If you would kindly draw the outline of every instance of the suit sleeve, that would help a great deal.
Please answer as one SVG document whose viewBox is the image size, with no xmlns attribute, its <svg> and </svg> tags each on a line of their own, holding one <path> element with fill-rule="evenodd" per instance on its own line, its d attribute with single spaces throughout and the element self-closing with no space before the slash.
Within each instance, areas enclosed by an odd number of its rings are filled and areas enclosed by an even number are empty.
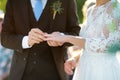
<svg viewBox="0 0 120 80">
<path fill-rule="evenodd" d="M 68 8 L 67 6 L 68 10 L 67 13 L 68 11 L 67 16 L 67 29 L 65 30 L 67 30 L 66 34 L 75 35 L 77 35 L 78 37 L 80 29 L 78 17 L 77 12 L 77 7 L 76 0 L 68 0 Z"/>
<path fill-rule="evenodd" d="M 1 35 L 1 44 L 5 47 L 16 50 L 17 51 L 21 52 L 22 50 L 22 43 L 23 35 L 19 34 L 15 31 L 16 27 L 15 26 L 14 19 L 13 14 L 14 16 L 13 11 L 12 4 L 13 6 L 12 1 L 13 0 L 8 0 L 7 3 L 6 8 L 6 12 L 3 24 L 3 27 Z"/>
<path fill-rule="evenodd" d="M 79 22 L 77 12 L 77 7 L 76 0 L 68 0 L 68 4 L 67 9 L 68 10 L 67 13 L 67 25 L 65 34 L 70 35 L 79 36 L 80 29 L 81 29 L 79 25 Z M 65 43 L 64 46 L 66 48 L 70 46 L 71 46 L 73 45 L 69 43 Z"/>
</svg>

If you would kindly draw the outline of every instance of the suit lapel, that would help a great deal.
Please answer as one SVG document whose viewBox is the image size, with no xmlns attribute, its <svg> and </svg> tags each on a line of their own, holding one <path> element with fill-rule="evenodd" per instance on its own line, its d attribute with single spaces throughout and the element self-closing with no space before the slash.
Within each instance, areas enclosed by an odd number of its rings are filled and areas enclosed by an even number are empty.
<svg viewBox="0 0 120 80">
<path fill-rule="evenodd" d="M 53 22 L 51 21 L 52 18 L 51 17 L 52 16 L 52 9 L 51 9 L 51 6 L 53 2 L 56 0 L 49 0 L 47 2 L 39 20 L 42 25 L 43 20 L 45 19 L 45 21 L 49 20 L 49 22 Z M 49 26 L 49 27 L 51 27 Z M 45 18 L 46 18 L 46 19 Z"/>
<path fill-rule="evenodd" d="M 50 17 L 50 33 L 54 32 L 53 31 L 53 27 L 54 29 L 53 24 L 54 26 L 53 14 L 52 9 L 50 6 L 50 14 L 49 19 Z M 51 0 L 51 1 L 50 5 L 51 6 L 52 6 L 52 4 L 56 1 L 58 0 Z"/>
<path fill-rule="evenodd" d="M 52 33 L 54 30 L 56 22 L 56 18 L 54 20 L 53 17 L 54 12 L 53 14 L 52 9 L 51 7 L 50 7 L 50 32 Z M 52 4 L 56 2 L 57 1 L 59 1 L 57 0 L 51 0 L 50 6 L 51 6 L 52 6 Z M 63 6 L 63 0 L 59 0 L 61 2 L 62 2 L 62 8 Z M 57 12 L 56 16 L 57 18 L 58 13 Z M 66 0 L 64 0 L 64 1 L 65 1 Z"/>
</svg>

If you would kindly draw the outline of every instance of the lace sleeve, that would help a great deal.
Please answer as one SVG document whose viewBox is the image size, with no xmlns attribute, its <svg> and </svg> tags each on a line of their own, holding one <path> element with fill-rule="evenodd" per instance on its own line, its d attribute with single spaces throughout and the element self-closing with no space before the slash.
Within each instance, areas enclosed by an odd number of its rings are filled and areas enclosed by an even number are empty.
<svg viewBox="0 0 120 80">
<path fill-rule="evenodd" d="M 104 52 L 108 52 L 109 48 L 115 46 L 116 44 L 119 45 L 115 47 L 119 47 L 120 50 L 120 20 L 119 15 L 114 15 L 119 12 L 120 12 L 120 11 L 117 10 L 120 10 L 120 9 L 116 9 L 116 6 L 115 8 L 112 6 L 111 6 L 107 9 L 106 10 L 106 14 L 104 14 L 105 18 L 104 16 L 104 23 L 103 23 L 104 25 L 102 29 L 101 36 L 105 36 L 104 37 L 94 38 L 86 38 L 86 45 L 85 45 L 86 47 L 84 48 L 94 52 L 100 53 Z"/>
<path fill-rule="evenodd" d="M 102 38 L 104 39 L 100 38 L 86 38 L 86 46 L 85 44 L 86 47 L 85 48 L 89 50 L 94 52 L 98 52 L 99 53 L 108 51 L 109 48 L 113 45 L 113 46 L 118 43 L 120 43 L 120 35 L 119 37 L 120 33 L 120 29 L 118 32 L 117 30 L 114 34 L 110 34 L 108 38 Z"/>
<path fill-rule="evenodd" d="M 79 35 L 84 36 L 84 33 L 88 27 L 88 21 L 87 18 L 81 26 L 81 30 L 79 34 Z M 89 16 L 93 6 L 89 7 L 91 8 L 88 8 L 86 16 L 88 17 Z"/>
</svg>

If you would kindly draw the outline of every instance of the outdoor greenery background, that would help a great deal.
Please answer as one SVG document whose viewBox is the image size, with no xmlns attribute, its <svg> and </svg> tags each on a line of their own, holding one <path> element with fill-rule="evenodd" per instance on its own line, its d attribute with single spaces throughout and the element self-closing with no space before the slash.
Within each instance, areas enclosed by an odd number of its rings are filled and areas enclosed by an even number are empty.
<svg viewBox="0 0 120 80">
<path fill-rule="evenodd" d="M 3 10 L 5 13 L 5 10 L 6 0 L 0 0 L 0 10 Z"/>
<path fill-rule="evenodd" d="M 83 23 L 83 16 L 82 9 L 84 4 L 86 0 L 76 0 L 77 2 L 78 15 L 80 23 Z"/>
<path fill-rule="evenodd" d="M 86 0 L 76 0 L 77 2 L 78 14 L 79 20 L 81 24 L 83 21 L 83 19 L 82 8 Z M 0 10 L 3 10 L 5 13 L 5 9 L 6 1 L 8 0 L 0 0 Z"/>
</svg>

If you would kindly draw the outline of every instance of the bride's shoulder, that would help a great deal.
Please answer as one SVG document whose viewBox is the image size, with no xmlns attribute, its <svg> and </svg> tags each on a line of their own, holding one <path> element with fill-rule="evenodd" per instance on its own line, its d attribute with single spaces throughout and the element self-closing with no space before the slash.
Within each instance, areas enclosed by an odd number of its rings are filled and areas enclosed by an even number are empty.
<svg viewBox="0 0 120 80">
<path fill-rule="evenodd" d="M 90 6 L 87 10 L 87 12 L 93 11 L 91 10 L 96 6 L 94 5 Z"/>
<path fill-rule="evenodd" d="M 113 8 L 115 5 L 115 3 L 111 1 L 110 1 L 108 5 L 107 4 L 107 8 L 109 8 L 113 9 Z"/>
<path fill-rule="evenodd" d="M 109 5 L 107 5 L 106 10 L 108 13 L 111 13 L 116 10 L 120 9 L 120 4 L 117 0 L 115 1 L 116 0 L 111 0 L 109 3 Z"/>
<path fill-rule="evenodd" d="M 90 14 L 90 13 L 94 8 L 95 5 L 90 6 L 87 10 L 87 15 Z"/>
</svg>

